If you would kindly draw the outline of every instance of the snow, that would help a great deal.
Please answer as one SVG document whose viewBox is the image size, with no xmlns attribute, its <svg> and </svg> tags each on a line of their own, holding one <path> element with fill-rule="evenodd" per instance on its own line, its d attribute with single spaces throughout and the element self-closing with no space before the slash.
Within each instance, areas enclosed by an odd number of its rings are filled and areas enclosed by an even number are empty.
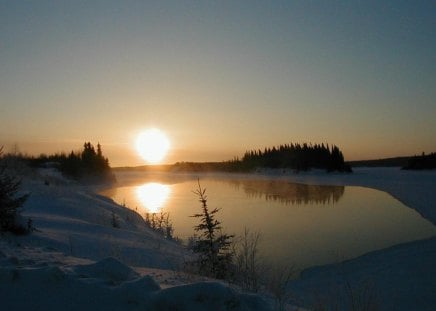
<svg viewBox="0 0 436 311">
<path fill-rule="evenodd" d="M 62 310 L 150 310 L 203 310 L 207 308 L 214 310 L 223 310 L 225 306 L 232 306 L 234 310 L 265 310 L 268 306 L 258 297 L 239 293 L 226 286 L 216 282 L 202 282 L 162 289 L 149 275 L 141 276 L 132 269 L 113 258 L 107 258 L 92 264 L 69 267 L 50 264 L 32 264 L 3 257 L 0 272 L 0 290 L 2 298 L 2 309 L 7 310 L 54 310 L 62 308 Z"/>
<path fill-rule="evenodd" d="M 67 310 L 222 310 L 271 310 L 261 297 L 242 293 L 216 281 L 198 282 L 165 288 L 161 288 L 152 276 L 138 273 L 132 268 L 113 258 L 106 258 L 94 263 L 85 264 L 79 260 L 71 258 L 67 261 L 62 260 L 63 255 L 47 253 L 45 257 L 57 258 L 57 261 L 36 261 L 31 259 L 12 257 L 4 253 L 0 253 L 0 295 L 2 302 L 2 310 L 54 310 L 58 309 Z M 2 249 L 9 248 L 3 241 Z M 35 249 L 27 250 L 35 253 Z M 21 247 L 21 251 L 27 251 Z"/>
<path fill-rule="evenodd" d="M 272 310 L 273 303 L 270 297 L 244 293 L 234 286 L 182 272 L 181 268 L 185 262 L 191 259 L 191 254 L 178 244 L 164 239 L 144 226 L 142 218 L 134 212 L 116 204 L 111 200 L 96 194 L 96 189 L 84 187 L 62 178 L 52 169 L 45 169 L 23 180 L 23 191 L 32 193 L 25 205 L 23 216 L 32 218 L 36 230 L 28 236 L 20 237 L 5 235 L 0 238 L 0 296 L 2 310 L 79 310 Z M 346 310 L 366 305 L 375 306 L 379 309 L 412 310 L 432 310 L 436 304 L 436 237 L 425 240 L 412 242 L 369 253 L 354 259 L 331 265 L 309 268 L 302 273 L 300 279 L 293 281 L 289 286 L 293 299 L 293 304 L 308 307 L 322 306 Z M 317 171 L 297 174 L 279 171 L 264 171 L 256 173 L 256 178 L 271 178 L 311 184 L 352 185 L 368 187 L 386 191 L 436 224 L 436 171 L 419 172 L 402 171 L 397 168 L 361 168 L 350 174 L 328 174 Z M 115 218 L 119 228 L 113 226 Z"/>
</svg>

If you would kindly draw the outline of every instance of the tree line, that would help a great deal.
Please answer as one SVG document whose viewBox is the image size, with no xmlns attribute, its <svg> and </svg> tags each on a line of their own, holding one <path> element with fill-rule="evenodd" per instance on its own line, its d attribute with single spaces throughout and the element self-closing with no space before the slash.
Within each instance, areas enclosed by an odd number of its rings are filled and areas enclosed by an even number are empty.
<svg viewBox="0 0 436 311">
<path fill-rule="evenodd" d="M 407 165 L 406 165 L 401 169 L 412 170 L 436 169 L 436 153 L 431 153 L 427 155 L 424 153 L 421 154 L 423 155 L 411 157 L 408 161 Z"/>
<path fill-rule="evenodd" d="M 63 175 L 77 180 L 98 181 L 112 181 L 114 177 L 111 171 L 108 158 L 103 155 L 102 149 L 99 143 L 97 145 L 97 149 L 89 142 L 85 142 L 82 151 L 72 151 L 68 154 L 64 153 L 59 153 L 51 155 L 47 155 L 43 154 L 38 157 L 32 157 L 28 159 L 31 166 L 52 166 L 58 169 Z"/>
<path fill-rule="evenodd" d="M 351 172 L 351 167 L 345 164 L 342 151 L 335 145 L 330 146 L 322 144 L 295 143 L 291 143 L 263 149 L 246 151 L 242 159 L 235 159 L 229 162 L 235 169 L 246 170 L 251 170 L 259 167 L 264 168 L 273 168 L 292 169 L 296 171 L 306 171 L 313 168 L 324 169 L 330 172 L 334 171 L 347 172 Z"/>
</svg>

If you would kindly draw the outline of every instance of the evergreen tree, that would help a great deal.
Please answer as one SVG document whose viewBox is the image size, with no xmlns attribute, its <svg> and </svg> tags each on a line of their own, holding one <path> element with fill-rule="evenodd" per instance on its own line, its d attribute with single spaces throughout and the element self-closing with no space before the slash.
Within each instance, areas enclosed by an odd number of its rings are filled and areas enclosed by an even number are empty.
<svg viewBox="0 0 436 311">
<path fill-rule="evenodd" d="M 193 242 L 192 249 L 199 256 L 196 262 L 199 268 L 201 274 L 216 278 L 223 279 L 227 276 L 230 266 L 232 262 L 233 254 L 230 249 L 231 243 L 233 235 L 223 234 L 221 224 L 215 217 L 219 210 L 218 208 L 210 210 L 207 203 L 206 189 L 201 188 L 200 182 L 198 182 L 198 189 L 194 193 L 198 196 L 201 206 L 202 212 L 192 216 L 200 219 L 200 223 L 194 227 L 195 231 L 199 233 L 198 238 Z"/>
<path fill-rule="evenodd" d="M 35 168 L 50 162 L 56 164 L 56 167 L 65 175 L 74 179 L 80 180 L 97 181 L 114 181 L 114 177 L 111 171 L 108 159 L 103 156 L 102 147 L 98 142 L 96 151 L 94 147 L 90 142 L 85 142 L 82 151 L 71 151 L 68 155 L 64 153 L 57 154 L 46 156 L 48 155 L 42 155 L 37 158 L 29 158 L 29 164 Z"/>
<path fill-rule="evenodd" d="M 82 151 L 76 153 L 72 151 L 68 156 L 63 155 L 59 160 L 61 164 L 60 167 L 61 171 L 65 174 L 76 179 L 80 179 L 107 180 L 113 180 L 113 176 L 111 173 L 108 159 L 103 156 L 102 150 L 100 144 L 97 145 L 97 152 L 91 142 L 85 142 Z"/>
<path fill-rule="evenodd" d="M 17 218 L 21 211 L 22 206 L 26 200 L 29 195 L 17 196 L 21 182 L 10 176 L 6 171 L 6 164 L 2 163 L 0 165 L 0 231 L 3 232 L 9 231 L 15 233 L 23 233 L 27 230 L 16 223 Z M 0 148 L 0 159 L 2 154 L 2 148 Z"/>
</svg>

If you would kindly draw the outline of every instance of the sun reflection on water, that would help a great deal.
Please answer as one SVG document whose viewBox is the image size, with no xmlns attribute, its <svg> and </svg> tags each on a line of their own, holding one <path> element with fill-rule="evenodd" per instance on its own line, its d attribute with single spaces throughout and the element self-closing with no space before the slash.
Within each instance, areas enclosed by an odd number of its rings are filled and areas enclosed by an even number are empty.
<svg viewBox="0 0 436 311">
<path fill-rule="evenodd" d="M 136 188 L 136 193 L 138 198 L 141 203 L 149 212 L 154 213 L 158 213 L 167 200 L 170 194 L 171 190 L 169 186 L 167 185 L 151 182 L 153 183 L 147 183 Z"/>
</svg>

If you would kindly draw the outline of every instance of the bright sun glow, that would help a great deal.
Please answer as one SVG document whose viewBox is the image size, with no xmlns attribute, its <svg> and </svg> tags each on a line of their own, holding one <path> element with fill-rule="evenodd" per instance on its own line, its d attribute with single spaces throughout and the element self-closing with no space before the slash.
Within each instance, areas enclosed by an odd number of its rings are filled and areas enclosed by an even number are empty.
<svg viewBox="0 0 436 311">
<path fill-rule="evenodd" d="M 138 197 L 140 201 L 147 210 L 152 213 L 157 213 L 161 209 L 168 198 L 171 191 L 169 186 L 164 184 L 156 183 L 148 183 L 143 185 L 136 188 L 137 197 Z"/>
<path fill-rule="evenodd" d="M 161 131 L 157 129 L 149 129 L 139 134 L 136 141 L 136 148 L 141 157 L 146 161 L 152 164 L 156 164 L 162 161 L 166 155 L 170 147 L 170 142 L 166 135 Z"/>
</svg>

